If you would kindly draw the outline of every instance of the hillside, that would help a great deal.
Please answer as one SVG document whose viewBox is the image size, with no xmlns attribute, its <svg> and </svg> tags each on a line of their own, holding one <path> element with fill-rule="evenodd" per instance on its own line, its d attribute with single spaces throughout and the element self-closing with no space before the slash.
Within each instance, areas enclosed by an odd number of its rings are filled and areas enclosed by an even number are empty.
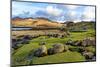
<svg viewBox="0 0 100 67">
<path fill-rule="evenodd" d="M 80 22 L 76 23 L 70 22 L 68 23 L 64 23 L 66 24 L 68 29 L 72 31 L 75 30 L 79 31 L 80 30 L 84 30 L 95 29 L 95 22 Z"/>
<path fill-rule="evenodd" d="M 57 22 L 51 21 L 47 19 L 43 18 L 34 18 L 36 19 L 28 18 L 23 19 L 19 18 L 14 18 L 16 19 L 12 19 L 12 25 L 15 26 L 21 26 L 28 27 L 26 26 L 31 27 L 59 27 L 63 25 L 64 24 L 61 24 Z"/>
</svg>

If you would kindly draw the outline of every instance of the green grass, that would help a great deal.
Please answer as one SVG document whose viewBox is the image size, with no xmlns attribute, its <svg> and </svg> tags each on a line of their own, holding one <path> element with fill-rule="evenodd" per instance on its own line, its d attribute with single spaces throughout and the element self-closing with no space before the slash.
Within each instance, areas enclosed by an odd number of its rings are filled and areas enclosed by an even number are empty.
<svg viewBox="0 0 100 67">
<path fill-rule="evenodd" d="M 89 46 L 85 48 L 87 51 L 95 53 L 96 51 L 95 47 L 93 46 Z"/>
<path fill-rule="evenodd" d="M 51 63 L 55 63 L 68 62 L 74 62 L 85 61 L 84 55 L 83 57 L 80 53 L 76 52 L 73 52 L 70 51 L 66 52 L 60 53 L 53 55 L 51 55 L 47 56 L 34 59 L 33 57 L 32 64 L 40 64 Z"/>
<path fill-rule="evenodd" d="M 86 32 L 72 32 L 70 38 L 73 40 L 83 40 L 84 38 L 91 37 L 95 37 L 95 31 L 93 30 L 89 30 Z"/>
<path fill-rule="evenodd" d="M 30 53 L 32 51 L 39 47 L 39 43 L 43 41 L 46 42 L 46 47 L 48 48 L 52 47 L 53 44 L 57 43 L 61 43 L 65 44 L 67 41 L 68 40 L 70 39 L 75 40 L 81 40 L 87 37 L 94 37 L 95 33 L 95 31 L 93 30 L 89 30 L 86 32 L 71 32 L 71 35 L 69 37 L 61 38 L 49 38 L 45 36 L 42 36 L 31 40 L 29 44 L 26 44 L 18 49 L 16 51 L 12 56 L 13 64 L 16 65 L 25 65 L 30 64 L 30 61 L 29 61 L 26 59 L 27 57 Z M 32 61 L 31 62 L 31 64 L 39 64 L 49 63 L 53 63 L 68 62 L 72 62 L 85 61 L 84 55 L 83 57 L 80 53 L 76 52 L 73 52 L 69 51 L 67 52 L 61 53 L 53 55 L 51 55 L 43 57 L 37 58 L 38 57 L 33 57 Z M 94 49 L 90 47 L 87 47 L 89 50 L 94 51 Z"/>
</svg>

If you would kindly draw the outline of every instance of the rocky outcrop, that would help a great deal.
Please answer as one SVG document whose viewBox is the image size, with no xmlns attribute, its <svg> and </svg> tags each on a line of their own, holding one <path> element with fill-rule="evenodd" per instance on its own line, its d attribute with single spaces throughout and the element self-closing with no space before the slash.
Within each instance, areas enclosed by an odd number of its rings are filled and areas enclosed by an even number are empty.
<svg viewBox="0 0 100 67">
<path fill-rule="evenodd" d="M 75 40 L 77 41 L 68 40 L 66 43 L 66 45 L 79 46 L 85 46 L 83 47 L 88 46 L 95 46 L 96 44 L 96 42 L 94 38 L 90 37 L 88 38 L 86 38 L 82 40 Z"/>
</svg>

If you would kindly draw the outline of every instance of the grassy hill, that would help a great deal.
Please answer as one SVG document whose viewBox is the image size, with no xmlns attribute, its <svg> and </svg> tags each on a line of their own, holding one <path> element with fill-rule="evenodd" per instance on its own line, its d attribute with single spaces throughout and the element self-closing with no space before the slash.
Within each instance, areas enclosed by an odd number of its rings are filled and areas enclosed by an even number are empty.
<svg viewBox="0 0 100 67">
<path fill-rule="evenodd" d="M 76 31 L 74 30 L 79 31 L 86 30 L 95 29 L 95 22 L 79 22 L 77 23 L 65 23 L 67 24 L 67 28 L 71 31 Z"/>
</svg>

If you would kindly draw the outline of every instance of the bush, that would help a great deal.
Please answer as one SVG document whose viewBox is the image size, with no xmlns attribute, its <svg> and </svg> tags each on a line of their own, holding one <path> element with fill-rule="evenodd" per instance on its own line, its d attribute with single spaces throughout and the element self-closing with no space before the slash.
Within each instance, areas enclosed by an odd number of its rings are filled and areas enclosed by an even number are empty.
<svg viewBox="0 0 100 67">
<path fill-rule="evenodd" d="M 70 51 L 74 51 L 82 53 L 84 51 L 85 51 L 84 47 L 70 47 L 69 49 Z"/>
<path fill-rule="evenodd" d="M 75 51 L 79 52 L 81 50 L 79 48 L 75 47 L 73 48 L 69 48 L 70 51 Z"/>
</svg>

